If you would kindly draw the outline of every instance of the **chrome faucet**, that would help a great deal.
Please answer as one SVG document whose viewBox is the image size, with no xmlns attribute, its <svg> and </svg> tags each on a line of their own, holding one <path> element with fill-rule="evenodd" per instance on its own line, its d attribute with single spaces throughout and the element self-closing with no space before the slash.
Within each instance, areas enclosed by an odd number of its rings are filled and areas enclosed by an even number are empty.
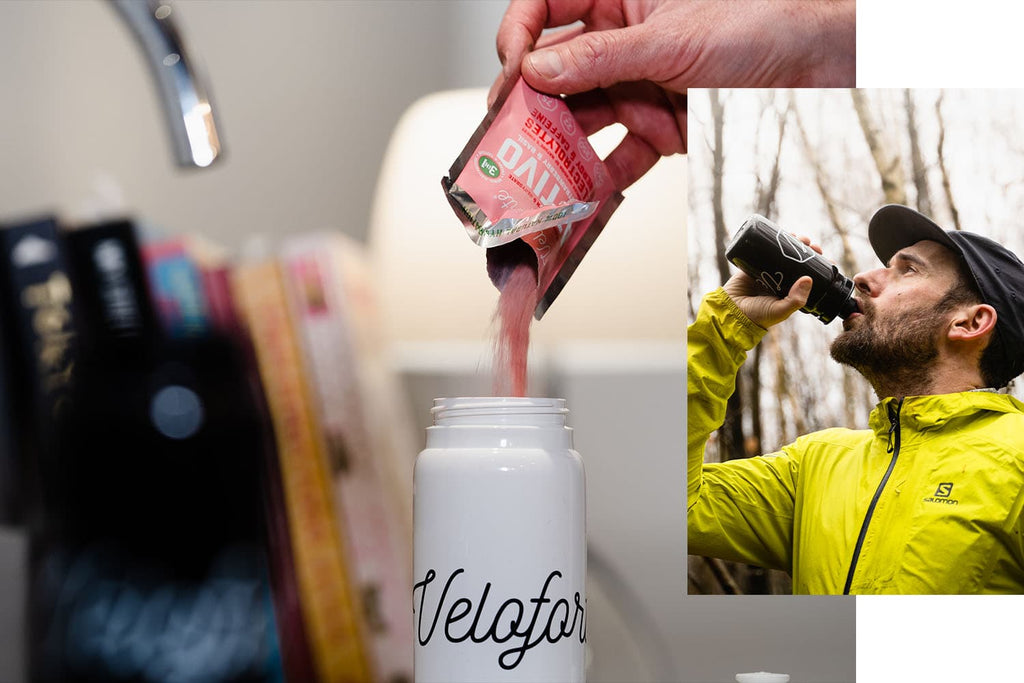
<svg viewBox="0 0 1024 683">
<path fill-rule="evenodd" d="M 207 167 L 221 155 L 221 148 L 207 91 L 187 53 L 180 34 L 172 20 L 173 8 L 165 0 L 109 0 L 124 21 L 128 24 L 139 43 L 156 80 L 171 137 L 175 156 L 179 165 L 190 167 Z"/>
</svg>

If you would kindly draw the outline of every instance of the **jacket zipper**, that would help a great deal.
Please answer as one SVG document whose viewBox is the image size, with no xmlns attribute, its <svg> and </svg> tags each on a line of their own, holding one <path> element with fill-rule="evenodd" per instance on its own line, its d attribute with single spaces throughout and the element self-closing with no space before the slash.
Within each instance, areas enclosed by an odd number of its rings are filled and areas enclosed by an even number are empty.
<svg viewBox="0 0 1024 683">
<path fill-rule="evenodd" d="M 883 490 L 895 466 L 900 451 L 900 412 L 904 399 L 900 398 L 895 404 L 889 405 L 889 416 L 890 426 L 888 437 L 887 451 L 893 454 L 887 469 L 880 482 L 869 505 L 857 539 L 845 584 L 843 594 L 849 595 L 856 567 L 865 537 L 875 508 Z"/>
</svg>

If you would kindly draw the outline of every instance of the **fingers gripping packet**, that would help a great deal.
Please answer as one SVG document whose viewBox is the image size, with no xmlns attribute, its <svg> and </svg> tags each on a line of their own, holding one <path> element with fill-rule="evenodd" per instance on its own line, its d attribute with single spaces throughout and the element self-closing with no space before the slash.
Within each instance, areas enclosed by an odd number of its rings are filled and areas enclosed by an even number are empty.
<svg viewBox="0 0 1024 683">
<path fill-rule="evenodd" d="M 508 275 L 523 260 L 536 260 L 539 297 L 534 317 L 539 320 L 553 302 L 623 198 L 616 192 L 605 164 L 598 157 L 567 106 L 560 98 L 536 92 L 520 78 L 507 84 L 441 183 L 451 204 L 473 242 L 487 249 L 487 266 L 490 279 L 501 290 Z"/>
</svg>

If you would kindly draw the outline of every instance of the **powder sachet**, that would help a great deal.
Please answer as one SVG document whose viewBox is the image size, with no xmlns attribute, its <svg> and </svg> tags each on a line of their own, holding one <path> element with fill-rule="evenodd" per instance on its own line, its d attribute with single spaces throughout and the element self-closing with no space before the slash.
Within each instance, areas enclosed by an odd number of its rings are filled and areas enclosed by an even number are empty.
<svg viewBox="0 0 1024 683">
<path fill-rule="evenodd" d="M 487 249 L 488 274 L 500 290 L 509 273 L 525 259 L 536 259 L 538 300 L 533 317 L 540 319 L 555 299 L 621 201 L 622 195 L 616 192 L 605 164 L 599 159 L 565 102 L 560 98 L 537 92 L 520 79 L 507 83 L 442 182 L 448 199 L 473 242 Z"/>
</svg>

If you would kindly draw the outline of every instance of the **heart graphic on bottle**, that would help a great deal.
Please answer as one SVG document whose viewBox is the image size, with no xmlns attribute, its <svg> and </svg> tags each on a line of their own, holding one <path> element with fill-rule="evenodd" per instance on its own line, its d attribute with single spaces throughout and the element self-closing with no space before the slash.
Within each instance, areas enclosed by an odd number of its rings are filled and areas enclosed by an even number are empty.
<svg viewBox="0 0 1024 683">
<path fill-rule="evenodd" d="M 774 276 L 770 273 L 763 271 L 757 279 L 757 281 L 761 286 L 774 292 L 780 292 L 783 279 L 783 274 L 777 271 Z"/>
</svg>

